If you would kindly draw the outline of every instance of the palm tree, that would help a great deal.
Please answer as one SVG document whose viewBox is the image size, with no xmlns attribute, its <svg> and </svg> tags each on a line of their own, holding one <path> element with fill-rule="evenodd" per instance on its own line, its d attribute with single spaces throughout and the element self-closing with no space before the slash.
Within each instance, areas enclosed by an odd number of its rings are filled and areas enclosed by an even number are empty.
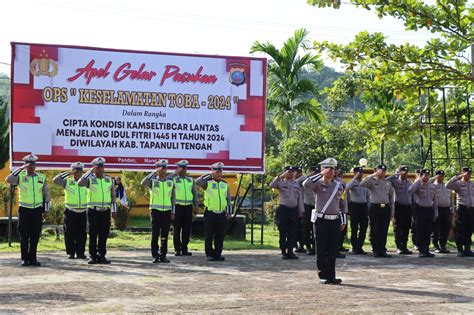
<svg viewBox="0 0 474 315">
<path fill-rule="evenodd" d="M 287 39 L 280 51 L 272 44 L 268 42 L 262 43 L 255 41 L 250 50 L 251 53 L 260 52 L 269 55 L 272 59 L 269 63 L 268 68 L 269 86 L 267 104 L 269 112 L 273 114 L 273 121 L 276 127 L 285 134 L 286 138 L 289 138 L 292 127 L 295 123 L 297 118 L 301 116 L 307 118 L 316 123 L 321 123 L 324 117 L 321 107 L 316 98 L 318 91 L 317 87 L 311 79 L 302 78 L 303 72 L 308 69 L 313 69 L 318 70 L 322 68 L 322 63 L 318 56 L 306 51 L 310 50 L 309 43 L 307 39 L 308 31 L 304 29 L 299 29 L 295 31 L 294 36 Z"/>
</svg>

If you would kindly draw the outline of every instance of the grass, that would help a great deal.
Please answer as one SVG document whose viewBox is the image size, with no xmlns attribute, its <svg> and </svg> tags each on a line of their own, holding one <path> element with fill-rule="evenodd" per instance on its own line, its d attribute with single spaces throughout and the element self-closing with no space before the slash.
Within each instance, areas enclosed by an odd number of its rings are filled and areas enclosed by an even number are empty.
<svg viewBox="0 0 474 315">
<path fill-rule="evenodd" d="M 247 224 L 246 240 L 238 240 L 227 237 L 224 244 L 224 250 L 231 250 L 258 249 L 279 249 L 278 241 L 279 235 L 277 228 L 272 224 L 264 225 L 264 240 L 263 245 L 260 245 L 260 233 L 261 225 L 257 224 L 254 225 L 254 246 L 250 241 L 251 235 L 250 224 Z M 108 239 L 108 249 L 149 249 L 151 236 L 149 232 L 128 232 L 116 231 L 116 236 Z M 47 251 L 64 250 L 64 240 L 62 234 L 60 240 L 56 240 L 56 236 L 43 233 L 38 248 L 39 251 Z M 132 217 L 129 222 L 129 227 L 150 227 L 150 222 L 149 217 Z M 204 240 L 201 238 L 192 238 L 188 248 L 193 251 L 204 251 Z M 0 244 L 0 252 L 19 252 L 20 248 L 18 241 L 12 243 L 12 247 L 8 247 L 7 241 L 3 240 Z M 390 225 L 387 241 L 387 248 L 396 248 L 394 238 L 393 227 Z M 347 248 L 351 247 L 349 238 L 350 236 L 350 228 L 349 226 L 348 237 L 344 243 Z M 367 251 L 371 248 L 367 236 L 365 244 L 365 248 Z M 168 246 L 171 252 L 173 249 L 172 238 L 170 236 Z M 455 246 L 452 242 L 448 242 L 448 247 L 455 248 Z M 411 237 L 408 244 L 411 245 Z"/>
</svg>

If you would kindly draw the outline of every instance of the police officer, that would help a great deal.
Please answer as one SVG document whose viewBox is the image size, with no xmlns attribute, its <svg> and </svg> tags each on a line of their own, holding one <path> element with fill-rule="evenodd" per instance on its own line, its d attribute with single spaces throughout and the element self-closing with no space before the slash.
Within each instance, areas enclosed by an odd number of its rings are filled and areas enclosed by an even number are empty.
<svg viewBox="0 0 474 315">
<path fill-rule="evenodd" d="M 295 252 L 300 253 L 305 253 L 306 251 L 304 246 L 305 246 L 304 236 L 303 231 L 303 218 L 298 218 L 297 222 L 296 243 L 296 247 Z M 303 177 L 303 171 L 302 166 L 297 166 L 297 169 L 295 175 L 295 180 L 298 182 L 299 179 Z M 304 195 L 303 198 L 304 200 Z"/>
<path fill-rule="evenodd" d="M 388 229 L 390 221 L 394 214 L 393 211 L 394 196 L 395 192 L 390 182 L 385 179 L 387 166 L 385 164 L 381 164 L 377 166 L 375 173 L 368 176 L 361 181 L 360 186 L 368 189 L 370 193 L 369 222 L 370 222 L 370 238 L 374 255 L 374 257 L 387 258 L 392 256 L 387 254 L 386 244 Z"/>
<path fill-rule="evenodd" d="M 471 239 L 474 228 L 474 186 L 471 180 L 472 169 L 469 167 L 463 167 L 460 175 L 455 176 L 450 179 L 447 184 L 446 187 L 453 190 L 457 193 L 457 205 L 456 232 L 456 243 L 459 257 L 473 257 L 474 254 L 471 250 Z"/>
<path fill-rule="evenodd" d="M 431 178 L 430 180 L 436 188 L 436 200 L 438 208 L 438 217 L 435 222 L 433 228 L 432 238 L 432 242 L 435 248 L 435 253 L 448 253 L 450 252 L 446 247 L 450 229 L 451 229 L 451 220 L 452 198 L 452 191 L 446 188 L 444 181 L 444 177 L 445 173 L 444 170 L 435 170 L 435 177 Z"/>
<path fill-rule="evenodd" d="M 174 227 L 173 232 L 173 239 L 175 251 L 175 256 L 191 256 L 192 254 L 188 249 L 188 247 L 192 225 L 193 213 L 197 213 L 198 209 L 198 197 L 194 181 L 192 177 L 187 176 L 187 172 L 188 160 L 182 160 L 176 163 L 177 169 L 175 173 L 170 177 L 173 179 L 175 191 L 176 200 L 174 221 L 173 222 Z"/>
<path fill-rule="evenodd" d="M 340 232 L 345 228 L 347 221 L 347 204 L 343 197 L 344 189 L 339 181 L 335 179 L 335 169 L 337 166 L 337 161 L 332 157 L 320 162 L 321 168 L 321 173 L 309 177 L 303 184 L 305 189 L 313 191 L 316 199 L 315 211 L 313 218 L 315 221 L 317 261 L 318 273 L 321 283 L 326 284 L 340 284 L 342 281 L 336 277 L 335 266 L 339 245 Z"/>
<path fill-rule="evenodd" d="M 408 190 L 412 183 L 408 178 L 408 167 L 404 165 L 400 165 L 396 173 L 386 178 L 393 186 L 395 193 L 395 201 L 393 227 L 395 236 L 395 242 L 398 254 L 405 255 L 409 255 L 413 253 L 407 248 L 409 233 L 412 222 L 412 197 Z"/>
<path fill-rule="evenodd" d="M 225 257 L 222 254 L 223 244 L 227 220 L 231 218 L 232 212 L 232 208 L 230 196 L 229 185 L 223 179 L 223 171 L 224 165 L 221 161 L 211 165 L 211 173 L 200 176 L 196 181 L 196 185 L 200 187 L 204 190 L 204 200 L 205 210 L 204 214 L 205 234 L 205 251 L 208 261 L 224 261 Z"/>
<path fill-rule="evenodd" d="M 410 187 L 408 191 L 414 195 L 416 218 L 417 242 L 419 250 L 419 257 L 434 257 L 435 255 L 429 252 L 430 236 L 432 232 L 432 226 L 438 216 L 438 209 L 436 201 L 436 189 L 433 184 L 429 181 L 430 177 L 430 172 L 428 169 L 424 169 L 417 175 L 417 179 Z"/>
<path fill-rule="evenodd" d="M 169 263 L 170 261 L 166 258 L 168 246 L 168 238 L 172 217 L 174 216 L 175 194 L 173 179 L 167 176 L 167 170 L 168 160 L 164 159 L 160 159 L 155 163 L 156 169 L 145 177 L 141 182 L 142 185 L 148 188 L 150 200 L 149 205 L 152 229 L 151 246 L 151 252 L 153 259 L 154 257 L 153 263 Z M 161 237 L 161 250 L 158 242 Z"/>
<path fill-rule="evenodd" d="M 64 189 L 65 210 L 64 211 L 64 235 L 66 251 L 70 259 L 74 259 L 76 254 L 76 258 L 84 259 L 86 258 L 85 254 L 87 218 L 87 189 L 83 187 L 78 186 L 78 180 L 82 177 L 83 173 L 84 164 L 79 162 L 71 164 L 72 173 L 68 172 L 61 173 L 53 178 L 53 182 Z"/>
<path fill-rule="evenodd" d="M 101 157 L 97 157 L 91 162 L 93 167 L 80 178 L 78 182 L 78 186 L 83 187 L 87 187 L 87 201 L 89 229 L 89 259 L 88 264 L 110 264 L 110 262 L 105 256 L 107 251 L 106 247 L 111 223 L 111 212 L 115 218 L 116 208 L 116 197 L 114 183 L 113 179 L 109 176 L 105 175 L 104 171 L 105 159 Z"/>
<path fill-rule="evenodd" d="M 343 253 L 349 251 L 349 250 L 344 247 L 344 242 L 346 238 L 347 234 L 347 223 L 345 227 L 342 231 L 341 231 L 339 247 L 339 252 L 337 258 L 344 258 L 347 256 Z M 339 180 L 345 191 L 346 189 L 346 185 L 343 178 L 344 173 L 342 167 L 337 167 L 335 171 L 335 178 L 338 182 Z"/>
<path fill-rule="evenodd" d="M 19 207 L 18 212 L 19 220 L 18 225 L 21 241 L 20 245 L 21 249 L 21 266 L 41 266 L 37 259 L 37 247 L 42 227 L 42 220 L 44 215 L 46 215 L 49 209 L 50 195 L 45 175 L 35 172 L 38 157 L 32 154 L 23 157 L 24 164 L 6 177 L 6 182 L 12 185 L 18 185 L 19 191 Z"/>
<path fill-rule="evenodd" d="M 348 192 L 348 206 L 350 218 L 352 253 L 356 255 L 366 255 L 367 253 L 362 249 L 365 241 L 368 224 L 368 208 L 370 204 L 370 197 L 368 189 L 360 186 L 364 171 L 362 166 L 358 166 L 353 168 L 354 178 L 347 184 L 346 188 Z"/>
<path fill-rule="evenodd" d="M 293 250 L 296 244 L 296 237 L 298 220 L 303 217 L 304 212 L 303 195 L 302 189 L 295 179 L 296 166 L 285 166 L 285 172 L 275 177 L 270 184 L 270 188 L 277 189 L 279 192 L 279 206 L 277 210 L 279 237 L 279 243 L 282 255 L 282 259 L 298 259 Z"/>
<path fill-rule="evenodd" d="M 320 164 L 312 167 L 309 170 L 308 176 L 302 176 L 295 180 L 299 183 L 303 190 L 304 216 L 303 214 L 302 223 L 303 240 L 305 244 L 307 254 L 314 256 L 316 252 L 315 249 L 315 241 L 313 231 L 313 224 L 311 221 L 311 213 L 315 206 L 315 197 L 313 192 L 309 190 L 304 189 L 302 185 L 305 180 L 310 176 L 320 173 Z"/>
</svg>

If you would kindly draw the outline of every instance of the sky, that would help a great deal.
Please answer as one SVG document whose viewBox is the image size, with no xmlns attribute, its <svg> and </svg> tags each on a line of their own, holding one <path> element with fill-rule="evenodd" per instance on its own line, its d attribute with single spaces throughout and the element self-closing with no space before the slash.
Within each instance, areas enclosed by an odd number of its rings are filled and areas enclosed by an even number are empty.
<svg viewBox="0 0 474 315">
<path fill-rule="evenodd" d="M 387 35 L 389 41 L 399 44 L 407 41 L 422 46 L 431 35 L 427 32 L 405 32 L 402 22 L 389 17 L 380 20 L 374 12 L 343 3 L 340 10 L 329 8 L 322 9 L 308 5 L 305 0 L 243 0 L 237 1 L 219 0 L 174 0 L 170 1 L 122 0 L 4 0 L 1 5 L 0 56 L 0 72 L 10 73 L 11 51 L 10 41 L 37 43 L 77 45 L 84 46 L 169 52 L 246 56 L 250 56 L 249 49 L 255 40 L 272 42 L 278 47 L 299 28 L 304 27 L 310 31 L 309 40 L 326 40 L 339 43 L 346 43 L 352 40 L 359 31 L 366 30 L 371 32 L 380 31 Z M 326 61 L 327 64 L 341 71 L 339 64 Z"/>
</svg>

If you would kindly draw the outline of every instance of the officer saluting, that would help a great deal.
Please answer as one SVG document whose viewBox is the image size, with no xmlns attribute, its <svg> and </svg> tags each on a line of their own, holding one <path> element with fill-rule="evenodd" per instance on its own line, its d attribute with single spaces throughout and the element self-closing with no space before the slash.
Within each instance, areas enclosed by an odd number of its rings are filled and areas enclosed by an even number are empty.
<svg viewBox="0 0 474 315">
<path fill-rule="evenodd" d="M 430 177 L 430 171 L 427 169 L 423 169 L 417 176 L 416 180 L 410 187 L 408 191 L 414 195 L 415 203 L 415 216 L 416 220 L 415 222 L 417 234 L 417 242 L 419 250 L 419 257 L 434 257 L 435 255 L 429 252 L 430 236 L 432 232 L 432 226 L 438 216 L 438 209 L 436 201 L 436 189 L 433 184 L 429 181 Z"/>
<path fill-rule="evenodd" d="M 386 244 L 388 229 L 390 222 L 390 220 L 393 216 L 394 190 L 390 182 L 386 180 L 386 165 L 381 164 L 376 167 L 376 172 L 364 178 L 360 184 L 360 186 L 368 189 L 370 193 L 370 199 L 371 203 L 369 208 L 370 236 L 374 257 L 380 257 L 387 258 L 392 256 L 387 254 Z"/>
<path fill-rule="evenodd" d="M 69 259 L 74 259 L 77 254 L 77 258 L 84 259 L 86 258 L 85 253 L 87 217 L 87 189 L 83 187 L 78 186 L 78 180 L 82 177 L 84 165 L 79 162 L 71 164 L 72 176 L 70 172 L 66 172 L 59 174 L 53 178 L 53 182 L 64 189 L 65 206 L 64 217 L 64 235 L 66 252 L 69 256 Z"/>
<path fill-rule="evenodd" d="M 298 219 L 303 217 L 304 211 L 302 187 L 295 180 L 296 166 L 285 166 L 285 172 L 275 177 L 273 181 L 270 184 L 270 188 L 277 189 L 279 192 L 279 206 L 277 210 L 279 235 L 279 243 L 282 255 L 282 259 L 299 259 L 294 253 L 293 250 L 296 244 L 297 230 Z"/>
<path fill-rule="evenodd" d="M 111 212 L 115 217 L 116 207 L 116 196 L 114 186 L 114 182 L 111 177 L 104 174 L 104 169 L 105 159 L 101 157 L 97 157 L 91 162 L 93 167 L 80 178 L 78 182 L 78 186 L 83 187 L 87 187 L 87 201 L 89 229 L 89 259 L 88 264 L 110 264 L 110 262 L 105 256 L 107 251 L 106 249 L 107 239 L 110 231 L 111 219 Z"/>
<path fill-rule="evenodd" d="M 326 284 L 340 284 L 342 281 L 336 278 L 335 267 L 336 257 L 338 253 L 340 232 L 344 229 L 347 223 L 347 204 L 343 197 L 344 189 L 340 181 L 334 178 L 337 165 L 337 161 L 331 157 L 319 163 L 321 166 L 321 173 L 309 177 L 303 184 L 305 189 L 313 191 L 316 199 L 316 206 L 311 220 L 315 221 L 317 261 L 318 273 L 321 283 Z"/>
<path fill-rule="evenodd" d="M 459 257 L 473 257 L 474 254 L 471 250 L 471 238 L 474 228 L 474 186 L 471 180 L 472 169 L 469 167 L 463 167 L 461 174 L 453 177 L 447 183 L 446 188 L 454 190 L 457 194 L 457 202 L 458 206 L 457 208 L 456 231 L 456 243 Z"/>
<path fill-rule="evenodd" d="M 170 261 L 166 258 L 168 246 L 168 238 L 171 221 L 174 214 L 175 194 L 173 180 L 167 177 L 167 169 L 168 161 L 165 159 L 161 159 L 154 164 L 158 168 L 149 174 L 142 180 L 141 184 L 149 189 L 149 193 L 150 201 L 149 205 L 150 211 L 152 229 L 151 248 L 151 252 L 154 259 L 152 263 L 169 263 Z M 158 242 L 158 241 L 161 236 L 161 251 Z"/>
<path fill-rule="evenodd" d="M 21 239 L 21 266 L 41 266 L 37 259 L 37 247 L 41 231 L 43 214 L 47 213 L 49 209 L 50 196 L 48 186 L 46 182 L 46 176 L 35 172 L 36 166 L 37 156 L 30 154 L 23 158 L 25 164 L 10 174 L 6 178 L 6 182 L 13 185 L 18 185 L 19 191 L 19 210 L 18 208 L 19 221 L 18 226 Z"/>
<path fill-rule="evenodd" d="M 192 177 L 187 176 L 187 172 L 188 160 L 182 160 L 177 163 L 177 171 L 169 178 L 172 178 L 174 184 L 176 199 L 173 235 L 173 240 L 176 256 L 190 256 L 193 254 L 188 251 L 188 247 L 192 224 L 193 212 L 197 214 L 198 208 L 198 197 L 195 185 Z"/>
<path fill-rule="evenodd" d="M 348 198 L 349 202 L 348 205 L 350 217 L 352 253 L 358 255 L 366 255 L 367 253 L 362 249 L 365 241 L 367 228 L 368 228 L 368 206 L 370 203 L 370 196 L 367 188 L 359 187 L 363 176 L 363 167 L 358 167 L 354 167 L 353 171 L 354 175 L 353 179 L 347 184 L 346 188 L 348 192 Z"/>
<path fill-rule="evenodd" d="M 450 251 L 446 249 L 446 246 L 450 229 L 451 229 L 451 219 L 450 219 L 452 203 L 452 191 L 446 188 L 444 181 L 444 170 L 435 170 L 435 177 L 431 178 L 430 180 L 436 188 L 436 200 L 438 208 L 438 217 L 434 224 L 432 238 L 432 242 L 435 247 L 435 253 L 449 253 Z"/>
<path fill-rule="evenodd" d="M 219 162 L 211 165 L 211 173 L 200 176 L 195 183 L 204 190 L 204 200 L 205 210 L 204 214 L 205 232 L 205 251 L 208 261 L 224 261 L 225 257 L 221 255 L 222 253 L 226 222 L 231 218 L 232 212 L 231 198 L 228 184 L 222 178 L 222 174 L 224 166 L 223 162 Z M 213 239 L 214 241 L 214 249 L 213 246 Z"/>
</svg>

